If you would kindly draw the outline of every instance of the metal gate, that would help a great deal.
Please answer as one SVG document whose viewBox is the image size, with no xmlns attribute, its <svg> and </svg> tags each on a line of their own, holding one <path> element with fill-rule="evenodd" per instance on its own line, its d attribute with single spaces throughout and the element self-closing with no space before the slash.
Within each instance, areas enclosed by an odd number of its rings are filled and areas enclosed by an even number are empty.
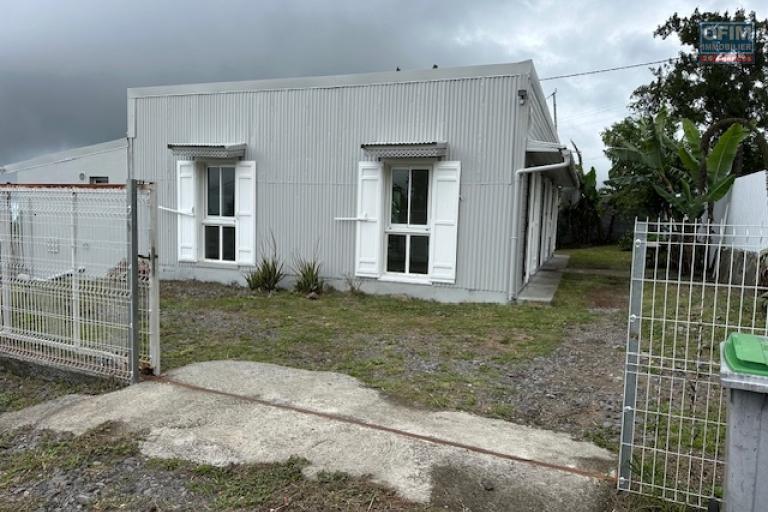
<svg viewBox="0 0 768 512">
<path fill-rule="evenodd" d="M 719 378 L 720 361 L 719 344 L 733 331 L 768 335 L 766 316 L 768 304 L 768 227 L 682 222 L 638 222 L 635 226 L 626 359 L 623 419 L 620 449 L 619 489 L 651 496 L 697 508 L 706 508 L 710 502 L 722 501 L 723 493 L 726 397 Z"/>
<path fill-rule="evenodd" d="M 159 373 L 159 290 L 156 265 L 156 201 L 153 186 L 132 181 L 127 185 L 0 185 L 0 355 L 85 373 L 137 382 L 141 371 Z"/>
</svg>

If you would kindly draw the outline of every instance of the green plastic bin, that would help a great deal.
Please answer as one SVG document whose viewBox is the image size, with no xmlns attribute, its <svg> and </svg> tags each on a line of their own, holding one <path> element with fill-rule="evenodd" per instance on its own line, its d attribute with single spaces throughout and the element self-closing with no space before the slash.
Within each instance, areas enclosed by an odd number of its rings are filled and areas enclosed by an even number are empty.
<svg viewBox="0 0 768 512">
<path fill-rule="evenodd" d="M 721 345 L 721 383 L 728 391 L 726 450 L 725 510 L 729 512 L 768 512 L 768 485 L 764 484 L 768 471 L 768 436 L 760 434 L 768 432 L 768 338 L 749 334 L 733 333 Z"/>
</svg>

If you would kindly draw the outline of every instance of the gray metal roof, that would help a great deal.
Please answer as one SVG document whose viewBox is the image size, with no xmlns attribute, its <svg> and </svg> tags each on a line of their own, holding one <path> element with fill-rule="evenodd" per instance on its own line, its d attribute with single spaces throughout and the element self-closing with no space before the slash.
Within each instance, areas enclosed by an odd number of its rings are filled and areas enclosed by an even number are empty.
<svg viewBox="0 0 768 512">
<path fill-rule="evenodd" d="M 110 152 L 127 148 L 127 140 L 124 138 L 87 146 L 78 147 L 58 152 L 45 154 L 26 160 L 13 163 L 8 163 L 1 167 L 3 171 L 9 173 L 50 164 L 73 160 L 78 158 Z"/>
<path fill-rule="evenodd" d="M 531 59 L 513 63 L 417 70 L 392 71 L 356 74 L 287 78 L 246 81 L 210 83 L 128 88 L 128 99 L 144 97 L 201 94 L 209 94 L 260 90 L 330 88 L 389 83 L 416 82 L 499 76 L 513 76 L 530 74 L 534 68 Z"/>
</svg>

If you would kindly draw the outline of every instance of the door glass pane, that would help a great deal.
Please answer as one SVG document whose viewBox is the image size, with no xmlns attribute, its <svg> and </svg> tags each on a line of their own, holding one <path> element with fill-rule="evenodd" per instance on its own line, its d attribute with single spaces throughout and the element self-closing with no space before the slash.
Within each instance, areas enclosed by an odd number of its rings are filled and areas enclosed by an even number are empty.
<svg viewBox="0 0 768 512">
<path fill-rule="evenodd" d="M 208 259 L 219 260 L 219 226 L 205 226 L 205 258 Z"/>
<path fill-rule="evenodd" d="M 387 272 L 393 272 L 404 273 L 405 271 L 406 235 L 388 235 L 387 254 Z"/>
<path fill-rule="evenodd" d="M 429 236 L 418 236 L 412 235 L 410 242 L 410 251 L 409 272 L 413 274 L 428 274 L 428 269 L 429 241 Z"/>
<path fill-rule="evenodd" d="M 391 224 L 407 224 L 408 220 L 408 191 L 409 171 L 406 169 L 393 169 L 392 175 Z"/>
<path fill-rule="evenodd" d="M 219 167 L 209 167 L 207 170 L 207 215 L 212 216 L 218 216 L 220 213 L 220 192 Z"/>
<path fill-rule="evenodd" d="M 429 177 L 429 171 L 421 169 L 413 169 L 411 176 L 411 201 L 410 224 L 414 224 L 423 225 L 427 224 L 427 220 Z"/>
<path fill-rule="evenodd" d="M 221 169 L 222 211 L 221 215 L 232 217 L 235 215 L 235 169 L 232 167 L 224 167 Z"/>
<path fill-rule="evenodd" d="M 235 261 L 235 228 L 231 226 L 222 226 L 222 259 L 228 261 Z"/>
</svg>

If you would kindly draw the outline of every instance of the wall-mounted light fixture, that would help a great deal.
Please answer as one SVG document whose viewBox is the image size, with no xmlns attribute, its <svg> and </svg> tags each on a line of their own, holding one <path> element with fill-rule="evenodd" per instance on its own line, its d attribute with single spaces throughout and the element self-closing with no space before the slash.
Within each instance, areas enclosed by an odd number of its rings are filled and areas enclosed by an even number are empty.
<svg viewBox="0 0 768 512">
<path fill-rule="evenodd" d="M 525 104 L 527 99 L 528 94 L 527 90 L 523 89 L 519 89 L 517 93 L 519 99 L 519 103 L 521 106 Z"/>
</svg>

